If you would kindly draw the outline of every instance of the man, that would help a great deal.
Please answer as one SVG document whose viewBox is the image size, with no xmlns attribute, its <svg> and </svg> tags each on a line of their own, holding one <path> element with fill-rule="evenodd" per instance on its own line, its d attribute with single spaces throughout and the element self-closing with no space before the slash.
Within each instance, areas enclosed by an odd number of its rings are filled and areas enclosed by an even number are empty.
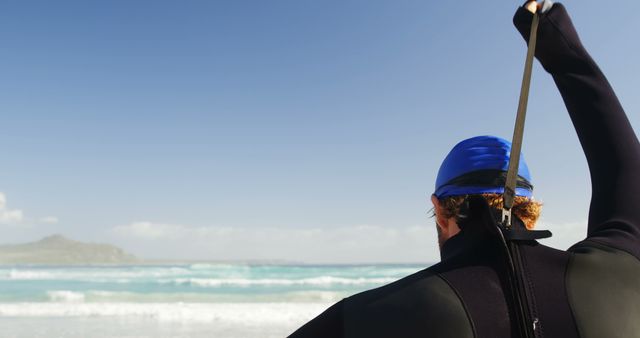
<svg viewBox="0 0 640 338">
<path fill-rule="evenodd" d="M 589 164 L 593 190 L 588 222 L 587 238 L 565 251 L 550 248 L 531 240 L 505 241 L 496 230 L 496 213 L 501 207 L 495 197 L 502 190 L 485 191 L 486 186 L 499 189 L 504 169 L 497 164 L 505 161 L 507 142 L 491 137 L 466 140 L 454 148 L 441 167 L 433 200 L 441 246 L 442 261 L 436 265 L 388 285 L 344 299 L 293 333 L 290 337 L 492 337 L 607 337 L 640 337 L 640 175 L 640 145 L 621 106 L 606 79 L 582 45 L 564 7 L 560 4 L 529 5 L 515 13 L 514 24 L 523 36 L 528 40 L 534 9 L 541 9 L 536 57 L 553 78 L 563 98 Z M 536 205 L 529 197 L 531 189 L 527 169 L 522 166 L 518 193 L 521 203 L 534 203 L 524 207 L 533 218 L 520 220 L 527 212 L 516 214 L 514 226 L 523 231 L 535 223 Z M 469 152 L 485 151 L 496 163 L 484 157 L 477 163 Z M 517 247 L 514 255 L 507 255 L 506 245 Z"/>
</svg>

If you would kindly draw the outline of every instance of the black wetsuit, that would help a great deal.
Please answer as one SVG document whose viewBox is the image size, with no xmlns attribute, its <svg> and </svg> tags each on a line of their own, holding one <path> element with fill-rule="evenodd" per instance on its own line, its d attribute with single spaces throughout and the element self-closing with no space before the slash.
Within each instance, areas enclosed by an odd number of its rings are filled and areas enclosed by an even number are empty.
<svg viewBox="0 0 640 338">
<path fill-rule="evenodd" d="M 561 93 L 588 161 L 592 182 L 592 200 L 589 214 L 587 238 L 565 251 L 550 248 L 533 241 L 521 242 L 520 247 L 521 274 L 526 295 L 527 325 L 535 326 L 534 337 L 594 337 L 599 338 L 640 337 L 640 145 L 624 112 L 607 80 L 583 47 L 563 6 L 557 3 L 548 12 L 541 14 L 536 56 L 553 78 Z M 517 323 L 518 307 L 515 303 L 503 252 L 496 243 L 474 233 L 474 227 L 465 226 L 463 230 L 444 244 L 441 263 L 385 286 L 358 294 L 341 301 L 296 331 L 289 337 L 424 337 L 483 337 L 496 338 L 521 336 Z M 514 18 L 514 23 L 524 37 L 528 38 L 532 15 L 520 7 Z"/>
</svg>

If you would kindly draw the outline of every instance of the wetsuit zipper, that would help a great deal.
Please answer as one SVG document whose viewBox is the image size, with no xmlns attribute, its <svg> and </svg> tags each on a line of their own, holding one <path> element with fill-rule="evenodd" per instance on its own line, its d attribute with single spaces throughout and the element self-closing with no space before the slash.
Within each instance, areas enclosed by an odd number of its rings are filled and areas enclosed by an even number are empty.
<svg viewBox="0 0 640 338">
<path fill-rule="evenodd" d="M 528 299 L 525 276 L 519 248 L 516 241 L 506 240 L 503 231 L 510 231 L 500 228 L 499 234 L 502 242 L 509 274 L 508 272 L 509 287 L 514 306 L 515 314 L 515 319 L 521 338 L 536 338 L 536 333 L 537 319 L 532 318 Z"/>
<path fill-rule="evenodd" d="M 524 337 L 529 338 L 533 338 L 538 336 L 536 330 L 537 318 L 533 318 L 530 300 L 530 296 L 528 293 L 527 283 L 519 245 L 518 242 L 511 241 L 508 245 L 513 264 L 514 284 L 516 284 L 516 289 L 519 299 L 519 317 L 522 318 L 521 329 Z"/>
</svg>

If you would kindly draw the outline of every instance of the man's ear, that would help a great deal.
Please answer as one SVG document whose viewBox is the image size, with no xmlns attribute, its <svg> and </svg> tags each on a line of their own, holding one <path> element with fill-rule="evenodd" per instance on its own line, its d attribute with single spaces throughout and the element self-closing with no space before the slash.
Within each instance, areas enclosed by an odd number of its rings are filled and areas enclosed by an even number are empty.
<svg viewBox="0 0 640 338">
<path fill-rule="evenodd" d="M 431 195 L 431 201 L 433 205 L 436 219 L 436 223 L 438 227 L 445 230 L 448 226 L 448 222 L 446 218 L 443 216 L 442 207 L 439 200 L 438 199 L 435 195 Z"/>
</svg>

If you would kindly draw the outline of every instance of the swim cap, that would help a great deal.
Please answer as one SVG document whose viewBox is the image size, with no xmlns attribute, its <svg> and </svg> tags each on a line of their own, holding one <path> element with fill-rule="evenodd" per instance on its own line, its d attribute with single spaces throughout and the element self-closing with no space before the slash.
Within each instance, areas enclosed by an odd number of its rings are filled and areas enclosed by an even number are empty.
<svg viewBox="0 0 640 338">
<path fill-rule="evenodd" d="M 436 190 L 434 194 L 437 198 L 473 194 L 494 193 L 503 194 L 510 159 L 511 143 L 501 138 L 493 136 L 479 136 L 461 141 L 453 148 L 444 160 L 439 170 L 436 182 Z M 529 171 L 523 155 L 521 154 L 518 172 L 518 177 L 516 189 L 516 196 L 531 197 L 533 188 Z"/>
</svg>

